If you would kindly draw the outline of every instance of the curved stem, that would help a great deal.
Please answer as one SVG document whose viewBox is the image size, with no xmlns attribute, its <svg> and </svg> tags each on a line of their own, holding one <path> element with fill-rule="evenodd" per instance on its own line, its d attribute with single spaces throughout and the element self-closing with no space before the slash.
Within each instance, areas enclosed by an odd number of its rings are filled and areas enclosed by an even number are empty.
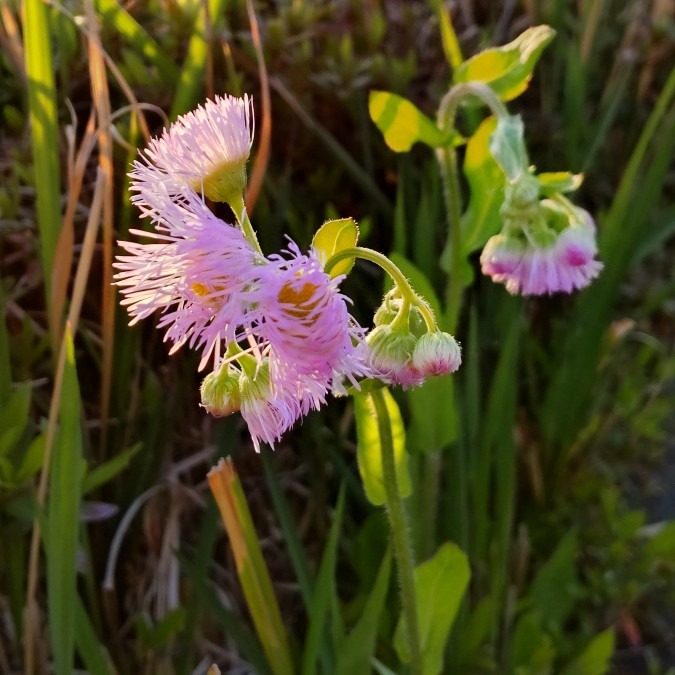
<svg viewBox="0 0 675 675">
<path fill-rule="evenodd" d="M 454 85 L 445 95 L 441 101 L 437 115 L 437 120 L 438 124 L 441 129 L 449 129 L 453 127 L 457 109 L 462 99 L 471 96 L 478 98 L 482 102 L 491 109 L 492 113 L 497 117 L 508 117 L 508 111 L 506 107 L 495 93 L 488 85 L 478 82 L 468 82 Z"/>
<path fill-rule="evenodd" d="M 418 296 L 401 270 L 385 255 L 375 250 L 363 247 L 350 247 L 337 252 L 328 259 L 323 269 L 328 275 L 333 267 L 343 260 L 354 258 L 361 258 L 377 264 L 391 277 L 396 285 L 401 291 L 405 299 L 417 308 L 422 315 L 430 332 L 438 330 L 435 318 L 430 308 Z"/>
<path fill-rule="evenodd" d="M 421 675 L 423 671 L 422 664 L 422 656 L 414 578 L 414 557 L 405 508 L 399 489 L 397 481 L 391 423 L 383 392 L 375 389 L 371 394 L 376 414 L 380 439 L 383 479 L 386 503 L 395 555 L 397 561 L 403 617 L 404 633 L 408 647 L 413 675 Z"/>
<path fill-rule="evenodd" d="M 439 148 L 437 152 L 442 178 L 448 225 L 448 234 L 452 257 L 446 296 L 446 304 L 447 327 L 450 333 L 455 331 L 461 304 L 462 288 L 458 278 L 460 268 L 463 263 L 461 247 L 462 239 L 460 226 L 461 212 L 461 197 L 459 185 L 456 150 L 451 146 Z M 478 82 L 469 82 L 455 85 L 445 95 L 440 104 L 437 115 L 438 126 L 446 132 L 454 127 L 458 106 L 462 99 L 471 96 L 476 97 L 489 107 L 496 117 L 508 117 L 508 111 L 499 98 L 489 86 Z"/>
</svg>

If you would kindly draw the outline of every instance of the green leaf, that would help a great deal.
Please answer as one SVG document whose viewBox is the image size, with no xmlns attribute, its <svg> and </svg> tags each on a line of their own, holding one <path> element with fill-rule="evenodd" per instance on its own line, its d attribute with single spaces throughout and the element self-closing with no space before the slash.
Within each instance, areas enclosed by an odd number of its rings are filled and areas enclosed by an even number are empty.
<svg viewBox="0 0 675 675">
<path fill-rule="evenodd" d="M 369 673 L 371 660 L 374 655 L 380 618 L 389 586 L 391 563 L 391 551 L 387 550 L 383 559 L 374 585 L 359 620 L 340 648 L 336 669 L 336 675 L 352 675 L 356 673 Z"/>
<path fill-rule="evenodd" d="M 489 139 L 496 126 L 496 119 L 487 117 L 480 125 L 467 144 L 463 170 L 469 185 L 470 195 L 468 206 L 462 218 L 462 226 L 463 248 L 465 255 L 482 248 L 489 238 L 498 232 L 501 226 L 499 210 L 504 198 L 505 176 L 489 150 Z M 443 256 L 444 263 L 448 254 L 447 249 Z"/>
<path fill-rule="evenodd" d="M 314 236 L 312 244 L 317 251 L 321 253 L 324 264 L 334 255 L 346 249 L 356 247 L 359 231 L 357 224 L 351 217 L 328 221 L 321 226 Z M 331 268 L 329 273 L 331 277 L 348 274 L 354 265 L 354 257 L 341 261 Z"/>
<path fill-rule="evenodd" d="M 504 172 L 509 182 L 514 182 L 528 174 L 529 162 L 524 140 L 524 127 L 520 116 L 509 115 L 498 119 L 496 127 L 489 139 L 489 148 L 492 155 Z"/>
<path fill-rule="evenodd" d="M 460 604 L 470 580 L 470 569 L 467 556 L 454 543 L 444 543 L 432 558 L 417 566 L 415 570 L 415 583 L 420 630 L 422 658 L 422 672 L 426 675 L 436 675 L 443 671 L 443 657 L 446 643 Z M 405 662 L 410 662 L 403 630 L 403 622 L 401 617 L 397 625 L 394 638 L 394 646 L 400 659 Z"/>
<path fill-rule="evenodd" d="M 420 111 L 413 103 L 402 97 L 389 92 L 379 91 L 371 91 L 369 97 L 369 111 L 371 118 L 383 134 L 385 141 L 390 148 L 396 152 L 407 152 L 415 142 L 422 142 L 432 147 L 440 147 L 452 143 L 455 135 L 445 133 L 429 118 Z"/>
<path fill-rule="evenodd" d="M 513 633 L 511 650 L 512 654 L 512 672 L 516 675 L 551 675 L 556 653 L 552 638 L 543 630 L 538 612 L 527 612 L 520 617 Z"/>
<path fill-rule="evenodd" d="M 357 455 L 359 470 L 366 495 L 370 502 L 377 506 L 385 504 L 385 492 L 383 480 L 380 437 L 375 408 L 370 393 L 353 391 L 357 437 Z M 408 469 L 408 460 L 405 450 L 405 430 L 399 408 L 389 390 L 383 387 L 382 391 L 390 419 L 399 491 L 403 498 L 411 494 L 411 485 Z"/>
<path fill-rule="evenodd" d="M 605 675 L 608 671 L 610 667 L 610 663 L 614 650 L 615 637 L 613 629 L 610 628 L 597 635 L 589 644 L 579 656 L 566 666 L 560 675 Z"/>
<path fill-rule="evenodd" d="M 542 195 L 547 196 L 557 193 L 568 193 L 576 190 L 581 186 L 584 177 L 583 174 L 575 174 L 568 172 L 545 172 L 536 176 L 540 184 L 540 190 Z"/>
<path fill-rule="evenodd" d="M 20 485 L 31 477 L 39 470 L 42 465 L 43 461 L 46 442 L 46 433 L 41 433 L 32 440 L 24 454 L 19 467 L 14 478 L 14 483 Z"/>
<path fill-rule="evenodd" d="M 82 493 L 87 494 L 96 488 L 112 479 L 125 468 L 133 457 L 144 445 L 139 442 L 115 456 L 111 459 L 87 473 L 82 482 Z"/>
<path fill-rule="evenodd" d="M 47 514 L 48 526 L 45 533 L 46 545 L 48 596 L 48 615 L 56 675 L 70 675 L 73 669 L 77 596 L 77 576 L 76 553 L 78 544 L 81 477 L 84 466 L 82 450 L 80 393 L 75 365 L 72 337 L 69 326 L 63 338 L 66 342 L 66 354 L 59 417 L 59 429 L 55 440 L 50 478 L 49 500 Z"/>
<path fill-rule="evenodd" d="M 454 83 L 461 83 L 476 81 L 488 84 L 502 100 L 508 101 L 520 95 L 527 87 L 534 68 L 543 50 L 555 36 L 555 30 L 546 25 L 530 27 L 509 44 L 499 47 L 486 49 L 462 64 L 454 73 Z"/>
<path fill-rule="evenodd" d="M 321 640 L 330 608 L 330 601 L 336 581 L 336 567 L 339 536 L 344 509 L 345 495 L 344 488 L 341 488 L 336 506 L 334 519 L 325 548 L 314 590 L 309 613 L 309 622 L 302 661 L 302 675 L 311 675 L 316 672 L 317 660 L 320 650 Z"/>
<path fill-rule="evenodd" d="M 542 620 L 542 624 L 546 629 L 559 628 L 574 606 L 576 595 L 577 579 L 575 561 L 578 549 L 576 532 L 572 529 L 561 541 L 551 557 L 542 567 L 531 584 L 529 596 L 533 607 L 539 614 Z"/>
<path fill-rule="evenodd" d="M 433 4 L 438 17 L 442 43 L 444 53 L 449 64 L 453 70 L 459 67 L 463 61 L 461 50 L 456 32 L 452 23 L 450 12 L 441 0 L 434 0 Z"/>
<path fill-rule="evenodd" d="M 6 455 L 12 451 L 22 435 L 28 422 L 29 411 L 31 396 L 31 388 L 30 383 L 22 383 L 17 385 L 14 392 L 10 394 L 9 398 L 5 405 L 0 409 L 0 456 Z"/>
<path fill-rule="evenodd" d="M 454 385 L 453 376 L 447 375 L 428 378 L 422 386 L 411 389 L 406 392 L 412 415 L 412 421 L 408 436 L 411 452 L 415 451 L 426 453 L 437 451 L 454 441 L 457 435 L 458 422 L 454 400 Z"/>
</svg>

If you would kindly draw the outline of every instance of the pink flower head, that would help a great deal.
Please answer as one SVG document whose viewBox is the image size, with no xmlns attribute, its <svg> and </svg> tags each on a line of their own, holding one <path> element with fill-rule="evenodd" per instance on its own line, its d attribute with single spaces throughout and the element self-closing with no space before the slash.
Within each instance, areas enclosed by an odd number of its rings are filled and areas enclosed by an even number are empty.
<svg viewBox="0 0 675 675">
<path fill-rule="evenodd" d="M 261 272 L 260 283 L 256 294 L 257 306 L 257 324 L 253 331 L 270 344 L 270 357 L 274 377 L 290 377 L 292 373 L 313 378 L 315 382 L 330 386 L 337 385 L 345 377 L 355 382 L 355 377 L 366 374 L 367 369 L 358 346 L 364 339 L 364 331 L 349 314 L 346 297 L 339 292 L 338 287 L 342 277 L 331 278 L 324 270 L 317 253 L 313 251 L 308 255 L 301 254 L 296 244 L 290 241 L 288 253 L 289 257 L 275 255 L 268 257 L 268 263 Z"/>
<path fill-rule="evenodd" d="M 209 198 L 218 199 L 209 193 L 209 180 L 215 178 L 235 181 L 235 189 L 241 184 L 241 192 L 245 185 L 245 165 L 249 155 L 253 136 L 253 115 L 252 100 L 246 95 L 242 98 L 217 96 L 196 109 L 181 116 L 157 138 L 152 139 L 139 160 L 135 161 L 131 173 L 131 190 L 143 196 L 154 191 L 159 183 L 171 194 L 179 193 L 188 185 L 198 192 L 204 191 Z"/>
<path fill-rule="evenodd" d="M 260 451 L 260 441 L 266 442 L 273 447 L 275 442 L 279 440 L 283 434 L 293 426 L 302 413 L 300 403 L 287 388 L 283 387 L 281 382 L 274 383 L 270 377 L 269 361 L 265 360 L 260 362 L 255 374 L 250 375 L 243 371 L 240 382 L 241 406 L 241 413 L 248 426 L 251 437 L 256 451 Z"/>
<path fill-rule="evenodd" d="M 154 243 L 118 242 L 129 255 L 119 255 L 114 266 L 120 271 L 114 276 L 124 298 L 121 303 L 126 306 L 134 324 L 157 310 L 163 312 L 158 327 L 167 327 L 164 339 L 173 342 L 172 353 L 185 343 L 203 351 L 202 368 L 212 354 L 218 356 L 221 343 L 233 340 L 239 327 L 248 323 L 249 290 L 257 282 L 262 258 L 252 248 L 240 230 L 215 217 L 200 198 L 189 189 L 172 200 L 166 191 L 159 189 L 149 195 L 145 215 L 150 215 L 156 224 L 155 232 L 131 230 L 133 234 L 151 239 Z"/>
<path fill-rule="evenodd" d="M 424 376 L 432 376 L 445 375 L 456 371 L 461 364 L 461 350 L 453 336 L 443 331 L 436 331 L 423 334 L 417 342 L 413 351 L 412 366 Z"/>
<path fill-rule="evenodd" d="M 566 212 L 549 200 L 543 200 L 541 213 L 553 218 L 552 224 L 559 224 L 563 213 L 563 227 L 559 231 L 549 226 L 545 220 L 525 223 L 520 234 L 496 235 L 489 239 L 481 256 L 482 271 L 498 283 L 503 283 L 511 294 L 538 295 L 560 292 L 568 293 L 586 286 L 599 274 L 603 264 L 594 258 L 597 252 L 594 224 L 588 213 L 570 205 L 571 212 Z"/>
<path fill-rule="evenodd" d="M 524 244 L 517 238 L 501 234 L 490 238 L 484 248 L 480 258 L 482 272 L 491 277 L 497 283 L 504 283 L 515 273 L 521 263 L 525 250 Z"/>
</svg>

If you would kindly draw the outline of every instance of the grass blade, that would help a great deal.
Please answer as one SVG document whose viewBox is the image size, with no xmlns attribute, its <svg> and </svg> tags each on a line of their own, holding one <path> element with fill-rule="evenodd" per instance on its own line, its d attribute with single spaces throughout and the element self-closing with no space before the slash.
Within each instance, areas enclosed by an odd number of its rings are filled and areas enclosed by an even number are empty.
<svg viewBox="0 0 675 675">
<path fill-rule="evenodd" d="M 60 410 L 60 424 L 53 451 L 47 519 L 48 528 L 45 533 L 50 630 L 56 675 L 71 675 L 73 667 L 75 632 L 75 610 L 77 603 L 77 573 L 76 556 L 78 539 L 81 480 L 84 467 L 82 451 L 80 396 L 74 357 L 74 348 L 69 327 L 64 337 L 66 344 L 66 354 Z"/>
<path fill-rule="evenodd" d="M 51 41 L 48 19 L 49 8 L 43 0 L 27 0 L 24 4 L 24 27 L 25 61 L 28 84 L 28 96 L 37 204 L 37 216 L 40 238 L 40 247 L 47 302 L 50 297 L 54 253 L 61 224 L 60 185 L 60 168 L 58 150 L 58 121 Z M 50 316 L 50 325 L 54 337 L 54 330 L 58 323 L 58 317 Z"/>
<path fill-rule="evenodd" d="M 236 563 L 237 572 L 253 622 L 266 654 L 271 668 L 275 675 L 292 675 L 294 670 L 284 627 L 272 585 L 241 484 L 231 461 L 222 461 L 208 473 L 208 481 L 220 510 L 222 519 L 226 528 Z"/>
</svg>

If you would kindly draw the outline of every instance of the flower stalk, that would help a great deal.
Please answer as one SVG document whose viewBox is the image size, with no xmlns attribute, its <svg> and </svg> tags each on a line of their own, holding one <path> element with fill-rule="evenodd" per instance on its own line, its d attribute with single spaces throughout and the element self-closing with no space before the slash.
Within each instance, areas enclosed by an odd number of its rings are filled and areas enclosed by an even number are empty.
<svg viewBox="0 0 675 675">
<path fill-rule="evenodd" d="M 408 525 L 408 519 L 404 503 L 400 492 L 397 478 L 391 424 L 382 390 L 374 390 L 371 394 L 377 419 L 380 441 L 386 512 L 388 516 L 399 578 L 404 630 L 413 675 L 421 675 L 423 671 L 421 643 L 414 576 L 414 555 Z"/>
</svg>

